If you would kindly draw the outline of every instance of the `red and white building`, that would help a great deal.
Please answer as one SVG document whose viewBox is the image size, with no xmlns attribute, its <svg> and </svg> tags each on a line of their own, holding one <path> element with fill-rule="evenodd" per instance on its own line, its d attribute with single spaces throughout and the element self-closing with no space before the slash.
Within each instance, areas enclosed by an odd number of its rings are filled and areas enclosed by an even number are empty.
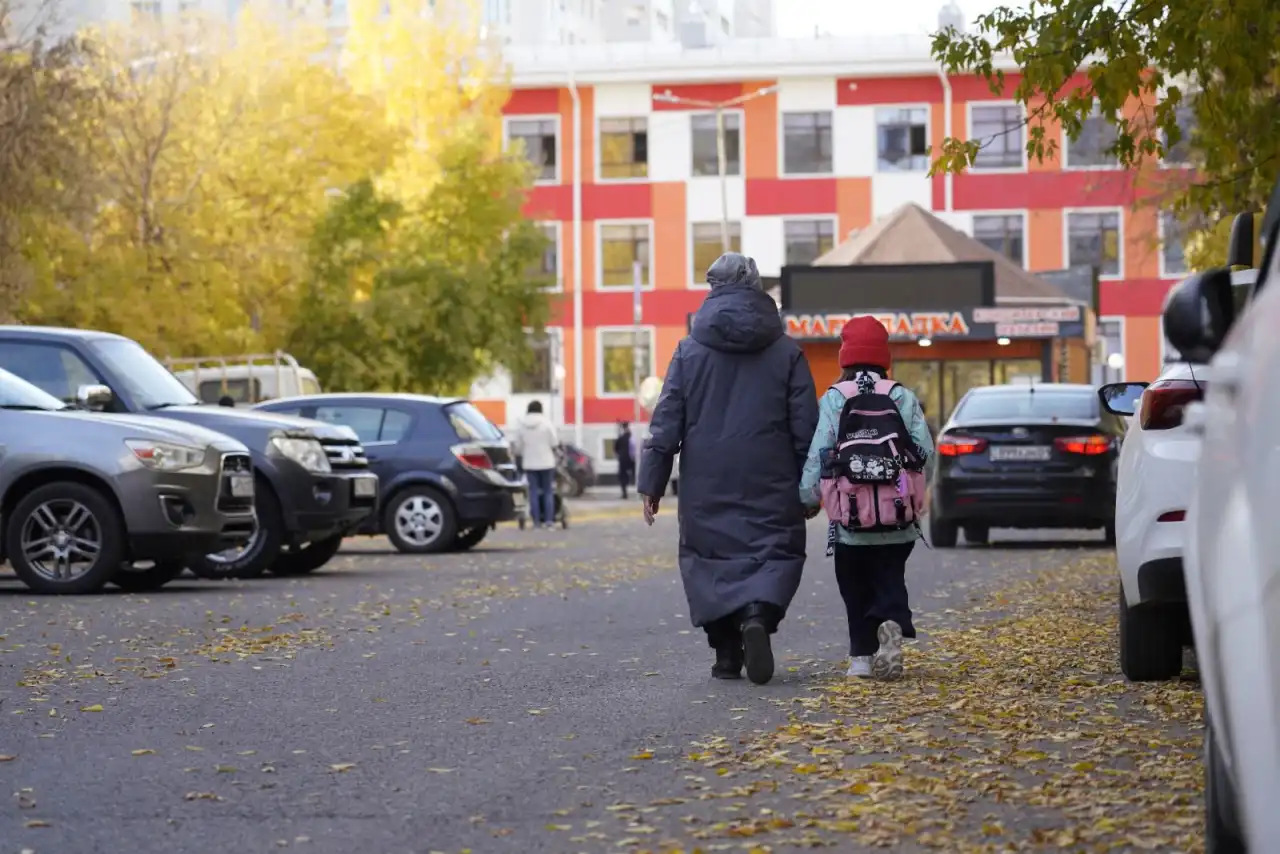
<svg viewBox="0 0 1280 854">
<path fill-rule="evenodd" d="M 474 384 L 472 396 L 497 424 L 510 424 L 535 398 L 608 470 L 615 421 L 633 418 L 633 344 L 640 341 L 645 372 L 660 376 L 706 292 L 704 269 L 719 253 L 721 216 L 728 218 L 734 245 L 755 258 L 763 275 L 776 276 L 785 263 L 805 263 L 906 202 L 915 202 L 1036 272 L 1095 262 L 1102 271 L 1099 335 L 1107 344 L 1116 371 L 1131 379 L 1154 379 L 1164 355 L 1159 315 L 1164 295 L 1185 269 L 1173 226 L 1148 202 L 1138 175 L 1120 171 L 1101 152 L 1107 143 L 1104 127 L 1087 125 L 1079 143 L 1067 143 L 1059 127 L 1045 128 L 1062 150 L 1052 162 L 1026 162 L 1021 108 L 973 76 L 945 76 L 930 57 L 927 37 L 880 39 L 746 40 L 694 51 L 671 44 L 617 44 L 510 48 L 514 91 L 504 110 L 507 138 L 521 138 L 543 165 L 526 212 L 545 225 L 556 249 L 547 262 L 559 284 L 545 359 L 531 377 L 499 375 Z M 995 138 L 965 175 L 928 177 L 929 151 L 947 136 Z M 725 115 L 728 173 L 723 188 L 717 170 L 715 115 L 701 104 L 737 102 Z M 644 268 L 640 329 L 633 324 L 633 261 Z"/>
</svg>

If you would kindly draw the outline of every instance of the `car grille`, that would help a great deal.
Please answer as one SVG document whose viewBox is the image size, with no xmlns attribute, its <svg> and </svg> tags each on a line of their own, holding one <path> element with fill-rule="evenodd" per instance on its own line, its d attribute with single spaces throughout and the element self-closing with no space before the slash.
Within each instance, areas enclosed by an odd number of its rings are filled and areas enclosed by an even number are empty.
<svg viewBox="0 0 1280 854">
<path fill-rule="evenodd" d="M 332 470 L 339 471 L 366 470 L 369 464 L 364 449 L 359 442 L 350 440 L 330 439 L 324 439 L 320 441 L 324 448 Z"/>
<path fill-rule="evenodd" d="M 217 510 L 224 512 L 244 512 L 254 509 L 254 497 L 237 497 L 231 494 L 229 479 L 231 475 L 253 475 L 253 465 L 249 455 L 237 453 L 226 453 L 222 457 Z"/>
</svg>

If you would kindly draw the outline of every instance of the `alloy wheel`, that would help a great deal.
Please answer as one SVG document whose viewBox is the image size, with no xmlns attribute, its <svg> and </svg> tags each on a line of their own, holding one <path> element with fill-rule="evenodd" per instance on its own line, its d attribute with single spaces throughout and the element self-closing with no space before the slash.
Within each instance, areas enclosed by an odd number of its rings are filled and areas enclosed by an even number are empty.
<svg viewBox="0 0 1280 854">
<path fill-rule="evenodd" d="M 407 498 L 396 507 L 395 518 L 396 532 L 401 538 L 417 547 L 426 547 L 439 538 L 444 524 L 443 513 L 438 503 L 428 496 L 418 494 Z"/>
<path fill-rule="evenodd" d="M 100 523 L 89 508 L 74 499 L 54 499 L 38 505 L 23 523 L 20 541 L 22 552 L 33 571 L 45 579 L 56 582 L 67 582 L 81 577 L 96 565 L 103 546 L 103 533 Z"/>
<path fill-rule="evenodd" d="M 231 547 L 218 552 L 208 554 L 206 558 L 212 563 L 222 565 L 233 563 L 252 553 L 257 546 L 261 535 L 256 512 L 253 516 L 253 526 L 251 535 L 243 544 Z"/>
</svg>

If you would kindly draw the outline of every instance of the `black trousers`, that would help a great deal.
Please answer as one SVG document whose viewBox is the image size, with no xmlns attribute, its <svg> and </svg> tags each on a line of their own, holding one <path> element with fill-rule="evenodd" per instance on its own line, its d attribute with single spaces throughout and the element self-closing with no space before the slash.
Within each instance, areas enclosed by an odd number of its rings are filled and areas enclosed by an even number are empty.
<svg viewBox="0 0 1280 854">
<path fill-rule="evenodd" d="M 621 488 L 622 498 L 628 498 L 628 486 L 634 483 L 635 468 L 634 463 L 628 459 L 625 460 L 620 458 L 618 461 L 618 477 Z"/>
<path fill-rule="evenodd" d="M 734 613 L 710 622 L 703 627 L 706 632 L 709 646 L 716 649 L 726 646 L 741 645 L 741 626 L 744 620 L 753 617 L 758 617 L 762 619 L 769 633 L 775 633 L 783 615 L 782 609 L 770 603 L 756 602 Z"/>
<path fill-rule="evenodd" d="M 882 622 L 892 620 L 898 623 L 907 639 L 916 637 L 905 582 L 905 567 L 915 543 L 856 546 L 835 544 L 835 572 L 839 590 L 847 612 L 851 656 L 873 656 L 880 646 L 875 633 Z"/>
</svg>

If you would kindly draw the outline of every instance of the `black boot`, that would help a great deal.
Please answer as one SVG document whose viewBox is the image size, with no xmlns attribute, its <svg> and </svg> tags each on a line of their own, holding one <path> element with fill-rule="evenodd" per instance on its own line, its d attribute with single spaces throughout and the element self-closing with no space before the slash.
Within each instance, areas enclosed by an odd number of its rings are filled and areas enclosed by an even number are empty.
<svg viewBox="0 0 1280 854">
<path fill-rule="evenodd" d="M 726 643 L 716 647 L 716 662 L 713 666 L 712 671 L 713 678 L 725 680 L 732 680 L 741 679 L 743 664 L 743 650 L 740 641 L 732 643 Z"/>
<path fill-rule="evenodd" d="M 753 603 L 742 610 L 741 615 L 742 620 L 741 627 L 747 676 L 753 683 L 762 685 L 768 683 L 772 678 L 775 666 L 770 640 L 771 622 L 768 606 Z"/>
</svg>

